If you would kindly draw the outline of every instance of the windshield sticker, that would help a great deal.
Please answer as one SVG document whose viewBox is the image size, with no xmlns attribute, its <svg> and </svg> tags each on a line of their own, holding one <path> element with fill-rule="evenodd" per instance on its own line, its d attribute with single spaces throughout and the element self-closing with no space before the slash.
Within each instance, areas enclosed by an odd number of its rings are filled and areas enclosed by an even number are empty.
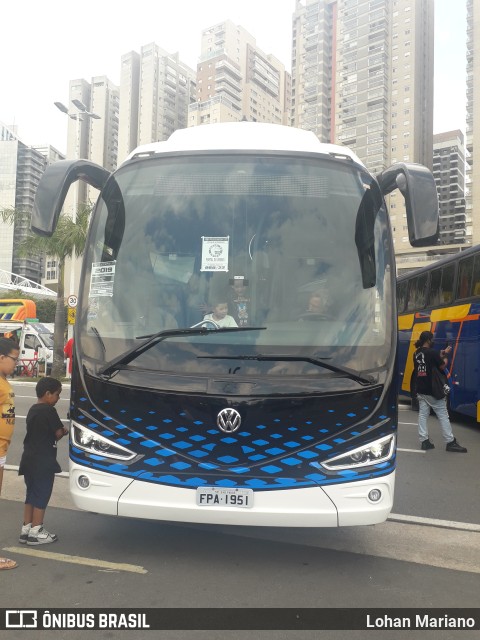
<svg viewBox="0 0 480 640">
<path fill-rule="evenodd" d="M 110 262 L 104 262 L 92 263 L 90 287 L 89 297 L 95 297 L 99 296 L 108 297 L 113 297 L 113 288 L 115 272 L 115 261 Z"/>
<path fill-rule="evenodd" d="M 87 316 L 88 320 L 94 320 L 97 318 L 99 311 L 99 301 L 97 297 L 93 298 L 89 297 L 88 309 Z"/>
<path fill-rule="evenodd" d="M 202 237 L 202 252 L 201 271 L 229 272 L 228 271 L 229 236 L 225 237 Z"/>
</svg>

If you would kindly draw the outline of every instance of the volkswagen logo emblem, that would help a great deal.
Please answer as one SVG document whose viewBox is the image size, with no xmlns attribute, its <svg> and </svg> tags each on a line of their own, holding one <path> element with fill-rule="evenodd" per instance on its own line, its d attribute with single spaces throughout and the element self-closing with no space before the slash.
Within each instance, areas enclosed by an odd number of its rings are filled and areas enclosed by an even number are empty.
<svg viewBox="0 0 480 640">
<path fill-rule="evenodd" d="M 234 409 L 230 408 L 224 408 L 217 416 L 217 425 L 220 430 L 226 433 L 233 433 L 237 431 L 240 427 L 241 423 L 241 417 L 238 411 Z"/>
</svg>

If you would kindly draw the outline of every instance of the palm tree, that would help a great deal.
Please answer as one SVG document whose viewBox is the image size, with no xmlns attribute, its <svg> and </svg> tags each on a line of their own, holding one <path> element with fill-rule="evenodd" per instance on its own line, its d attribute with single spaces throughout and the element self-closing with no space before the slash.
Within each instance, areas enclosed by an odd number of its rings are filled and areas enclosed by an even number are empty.
<svg viewBox="0 0 480 640">
<path fill-rule="evenodd" d="M 21 241 L 17 249 L 20 256 L 37 255 L 46 255 L 54 257 L 58 260 L 58 283 L 55 316 L 54 341 L 52 376 L 59 377 L 63 376 L 64 354 L 65 316 L 64 283 L 65 265 L 66 257 L 81 256 L 84 251 L 89 220 L 92 207 L 86 204 L 80 204 L 74 222 L 70 216 L 63 213 L 60 215 L 56 229 L 51 237 L 47 237 L 31 234 Z M 0 210 L 0 216 L 3 221 L 12 224 L 31 214 L 13 209 Z"/>
</svg>

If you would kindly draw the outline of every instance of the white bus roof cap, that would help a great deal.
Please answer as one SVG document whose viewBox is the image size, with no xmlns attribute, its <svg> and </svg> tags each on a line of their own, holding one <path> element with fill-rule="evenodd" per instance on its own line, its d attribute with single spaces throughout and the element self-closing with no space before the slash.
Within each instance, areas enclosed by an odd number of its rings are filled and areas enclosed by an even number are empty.
<svg viewBox="0 0 480 640">
<path fill-rule="evenodd" d="M 281 125 L 250 122 L 230 122 L 202 125 L 176 130 L 167 141 L 151 143 L 140 146 L 130 153 L 126 160 L 143 155 L 150 155 L 182 151 L 251 150 L 301 152 L 318 153 L 350 158 L 357 163 L 363 166 L 361 161 L 348 147 L 326 143 L 321 143 L 313 132 Z"/>
</svg>

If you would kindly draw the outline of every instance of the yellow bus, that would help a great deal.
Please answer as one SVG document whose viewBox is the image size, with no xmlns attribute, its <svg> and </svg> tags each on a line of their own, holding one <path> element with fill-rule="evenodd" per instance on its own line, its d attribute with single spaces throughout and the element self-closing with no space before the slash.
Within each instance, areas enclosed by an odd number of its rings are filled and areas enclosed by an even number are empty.
<svg viewBox="0 0 480 640">
<path fill-rule="evenodd" d="M 449 397 L 450 409 L 460 414 L 474 418 L 480 423 L 480 245 L 440 260 L 433 264 L 399 277 L 397 281 L 397 297 L 399 344 L 398 355 L 400 396 L 410 397 L 410 381 L 413 365 L 414 344 L 423 330 L 433 331 L 436 345 L 440 350 L 451 344 L 452 353 L 449 365 L 449 379 L 451 390 Z"/>
</svg>

